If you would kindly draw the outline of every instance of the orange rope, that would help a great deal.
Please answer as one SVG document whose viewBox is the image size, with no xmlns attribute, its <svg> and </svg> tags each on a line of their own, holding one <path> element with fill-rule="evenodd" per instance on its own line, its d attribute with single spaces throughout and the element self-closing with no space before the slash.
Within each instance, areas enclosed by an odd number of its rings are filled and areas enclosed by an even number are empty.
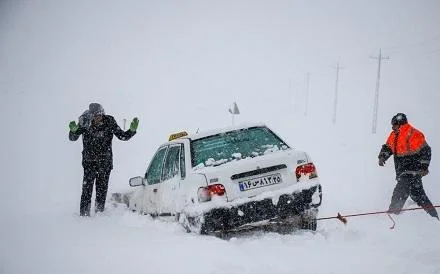
<svg viewBox="0 0 440 274">
<path fill-rule="evenodd" d="M 395 225 L 395 221 L 394 220 L 391 216 L 390 214 L 393 213 L 398 213 L 404 211 L 411 211 L 423 209 L 436 208 L 440 208 L 440 205 L 435 205 L 427 207 L 410 208 L 392 211 L 391 210 L 383 211 L 370 212 L 353 214 L 345 215 L 344 216 L 339 213 L 335 216 L 331 217 L 327 217 L 317 218 L 317 220 L 337 219 L 346 224 L 347 222 L 346 218 L 351 217 L 363 216 L 370 215 L 384 214 L 388 214 L 388 217 L 392 220 L 393 224 L 393 226 L 389 229 L 393 229 Z"/>
</svg>

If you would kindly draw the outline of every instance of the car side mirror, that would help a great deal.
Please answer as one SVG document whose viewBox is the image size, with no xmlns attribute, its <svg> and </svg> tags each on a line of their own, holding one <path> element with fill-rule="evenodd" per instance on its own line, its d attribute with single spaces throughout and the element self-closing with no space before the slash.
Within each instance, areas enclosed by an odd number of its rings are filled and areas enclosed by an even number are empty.
<svg viewBox="0 0 440 274">
<path fill-rule="evenodd" d="M 129 180 L 129 184 L 131 187 L 142 186 L 140 185 L 145 185 L 145 179 L 143 177 L 139 176 L 131 178 Z"/>
</svg>

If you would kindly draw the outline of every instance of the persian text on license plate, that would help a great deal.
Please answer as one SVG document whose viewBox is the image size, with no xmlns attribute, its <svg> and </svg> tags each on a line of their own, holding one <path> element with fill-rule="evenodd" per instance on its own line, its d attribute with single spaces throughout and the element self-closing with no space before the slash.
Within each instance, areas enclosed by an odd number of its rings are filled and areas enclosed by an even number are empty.
<svg viewBox="0 0 440 274">
<path fill-rule="evenodd" d="M 266 186 L 271 185 L 278 184 L 282 182 L 280 174 L 274 174 L 272 175 L 255 178 L 249 180 L 241 181 L 239 182 L 239 186 L 241 191 L 246 191 L 248 190 Z"/>
</svg>

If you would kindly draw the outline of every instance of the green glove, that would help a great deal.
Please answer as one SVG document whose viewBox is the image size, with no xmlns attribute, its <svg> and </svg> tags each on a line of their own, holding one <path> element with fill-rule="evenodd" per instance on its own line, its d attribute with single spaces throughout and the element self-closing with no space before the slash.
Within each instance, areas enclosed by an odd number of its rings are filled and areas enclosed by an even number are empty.
<svg viewBox="0 0 440 274">
<path fill-rule="evenodd" d="M 75 121 L 71 121 L 69 124 L 69 128 L 71 132 L 75 133 L 78 129 L 79 127 L 76 123 Z"/>
<path fill-rule="evenodd" d="M 139 120 L 136 116 L 132 121 L 130 125 L 130 130 L 134 132 L 136 132 L 137 128 L 138 128 Z"/>
</svg>

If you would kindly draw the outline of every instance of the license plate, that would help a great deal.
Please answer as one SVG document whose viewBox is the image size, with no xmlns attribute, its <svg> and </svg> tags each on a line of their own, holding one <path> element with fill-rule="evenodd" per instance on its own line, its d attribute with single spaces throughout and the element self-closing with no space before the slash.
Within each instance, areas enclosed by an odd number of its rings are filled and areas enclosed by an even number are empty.
<svg viewBox="0 0 440 274">
<path fill-rule="evenodd" d="M 263 187 L 271 185 L 278 184 L 282 182 L 281 175 L 279 174 L 274 174 L 272 175 L 255 178 L 249 180 L 241 181 L 239 183 L 239 187 L 241 191 L 246 191 L 252 189 Z"/>
</svg>

